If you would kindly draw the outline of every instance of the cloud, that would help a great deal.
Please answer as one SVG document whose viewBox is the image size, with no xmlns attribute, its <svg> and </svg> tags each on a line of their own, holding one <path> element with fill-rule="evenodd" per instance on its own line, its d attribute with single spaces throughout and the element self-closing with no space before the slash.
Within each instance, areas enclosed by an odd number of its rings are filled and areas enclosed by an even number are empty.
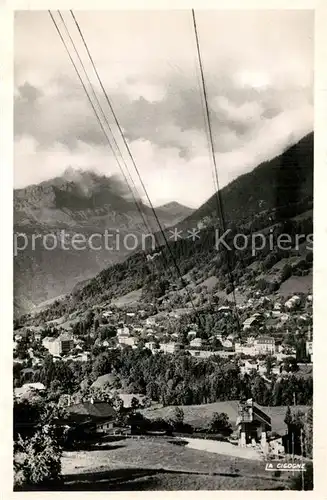
<svg viewBox="0 0 327 500">
<path fill-rule="evenodd" d="M 155 203 L 175 199 L 196 207 L 213 193 L 210 152 L 206 131 L 206 122 L 191 17 L 184 11 L 132 13 L 117 12 L 106 15 L 96 12 L 77 14 L 102 79 L 141 173 Z M 222 186 L 235 177 L 274 155 L 313 128 L 312 78 L 313 74 L 313 14 L 307 11 L 218 11 L 197 13 L 197 18 L 215 148 Z M 16 14 L 15 61 L 15 180 L 18 187 L 62 173 L 69 164 L 84 169 L 92 167 L 103 173 L 120 173 L 100 126 L 49 19 L 43 11 Z M 104 97 L 101 102 L 117 139 L 117 130 Z M 90 65 L 86 66 L 98 93 L 99 87 Z M 64 14 L 72 33 L 74 26 Z"/>
</svg>

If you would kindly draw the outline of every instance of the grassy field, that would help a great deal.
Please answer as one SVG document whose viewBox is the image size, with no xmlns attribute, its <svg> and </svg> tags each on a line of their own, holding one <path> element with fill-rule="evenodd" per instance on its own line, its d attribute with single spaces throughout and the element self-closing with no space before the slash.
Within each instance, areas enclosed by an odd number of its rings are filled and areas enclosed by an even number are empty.
<svg viewBox="0 0 327 500">
<path fill-rule="evenodd" d="M 117 307 L 123 307 L 134 304 L 140 301 L 142 293 L 142 289 L 138 289 L 128 293 L 116 299 L 112 300 L 111 305 L 115 305 Z"/>
<path fill-rule="evenodd" d="M 166 440 L 158 438 L 152 438 L 141 440 L 128 439 L 109 444 L 103 449 L 89 451 L 65 452 L 62 463 L 65 483 L 64 489 L 107 490 L 164 490 L 229 489 L 233 490 L 250 489 L 284 489 L 287 485 L 287 474 L 277 478 L 264 469 L 264 462 L 230 457 L 202 451 L 191 450 L 171 443 Z"/>
<path fill-rule="evenodd" d="M 286 297 L 293 294 L 302 293 L 312 293 L 313 285 L 313 276 L 311 271 L 308 275 L 304 276 L 292 276 L 288 279 L 283 282 L 280 287 L 277 293 L 281 296 Z"/>
<path fill-rule="evenodd" d="M 238 414 L 238 401 L 228 401 L 226 402 L 221 402 L 199 405 L 181 406 L 184 412 L 184 421 L 196 427 L 200 427 L 207 424 L 214 412 L 225 413 L 229 416 L 230 422 L 235 425 Z M 271 417 L 272 423 L 272 430 L 278 433 L 286 431 L 286 426 L 284 422 L 285 415 L 287 408 L 286 406 L 278 406 L 274 407 L 260 407 Z M 148 418 L 152 419 L 161 418 L 165 419 L 173 416 L 175 406 L 168 406 L 157 409 L 149 409 L 143 410 L 143 414 Z M 295 406 L 296 410 L 307 411 L 309 407 L 305 406 Z"/>
</svg>

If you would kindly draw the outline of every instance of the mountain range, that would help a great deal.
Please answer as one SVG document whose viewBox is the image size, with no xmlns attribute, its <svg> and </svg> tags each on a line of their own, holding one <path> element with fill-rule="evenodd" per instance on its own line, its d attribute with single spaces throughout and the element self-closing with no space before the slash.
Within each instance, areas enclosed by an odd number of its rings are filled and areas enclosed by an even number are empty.
<svg viewBox="0 0 327 500">
<path fill-rule="evenodd" d="M 17 250 L 14 263 L 15 279 L 15 307 L 18 312 L 27 311 L 36 304 L 68 292 L 78 283 L 93 276 L 105 267 L 120 261 L 130 252 L 122 242 L 126 234 L 133 234 L 140 242 L 140 235 L 158 231 L 159 228 L 151 208 L 138 199 L 136 207 L 135 200 L 125 184 L 116 176 L 108 177 L 99 175 L 92 171 L 85 171 L 68 168 L 63 175 L 49 180 L 14 191 L 14 229 L 18 248 L 24 247 L 24 236 L 17 236 L 22 233 L 28 238 L 28 246 L 23 250 Z M 106 229 L 111 235 L 115 242 L 113 252 L 107 249 L 93 250 L 88 247 L 82 251 L 69 245 L 68 249 L 64 250 L 59 240 L 64 229 L 65 237 L 69 243 L 74 234 L 82 234 L 87 238 L 96 233 L 104 234 Z M 163 227 L 174 225 L 192 213 L 192 209 L 173 202 L 156 208 L 157 215 Z M 44 235 L 55 234 L 57 239 L 56 249 L 50 250 L 44 247 L 41 238 L 32 239 L 34 235 Z M 55 245 L 53 237 L 47 236 L 49 243 L 46 244 L 48 248 Z M 141 213 L 148 224 L 146 229 Z M 94 246 L 99 246 L 98 241 L 94 241 Z"/>
<path fill-rule="evenodd" d="M 162 246 L 153 253 L 154 262 L 150 263 L 142 252 L 136 252 L 124 261 L 102 270 L 99 274 L 76 287 L 60 306 L 62 311 L 71 311 L 83 304 L 97 304 L 136 290 L 142 290 L 142 296 L 151 302 L 153 295 L 161 296 L 168 287 L 176 298 L 175 289 L 182 290 L 186 285 L 180 279 L 181 274 L 194 287 L 209 279 L 215 282 L 215 288 L 228 296 L 235 287 L 245 293 L 259 288 L 267 293 L 300 293 L 302 289 L 312 290 L 312 249 L 304 243 L 288 250 L 278 247 L 265 247 L 254 253 L 251 248 L 229 252 L 217 252 L 215 245 L 215 228 L 221 223 L 221 214 L 217 209 L 217 193 L 197 210 L 187 215 L 176 225 L 183 235 L 177 242 L 169 241 L 169 248 Z M 311 133 L 276 157 L 259 165 L 250 172 L 239 177 L 222 189 L 219 194 L 223 207 L 226 226 L 232 231 L 230 239 L 239 232 L 249 237 L 259 232 L 266 234 L 273 230 L 276 236 L 288 233 L 293 240 L 299 233 L 307 239 L 313 233 L 313 165 L 314 135 Z M 186 233 L 192 228 L 199 228 L 199 239 L 191 240 Z M 179 208 L 175 203 L 161 207 L 161 211 Z M 174 270 L 176 263 L 179 268 L 179 276 Z"/>
</svg>

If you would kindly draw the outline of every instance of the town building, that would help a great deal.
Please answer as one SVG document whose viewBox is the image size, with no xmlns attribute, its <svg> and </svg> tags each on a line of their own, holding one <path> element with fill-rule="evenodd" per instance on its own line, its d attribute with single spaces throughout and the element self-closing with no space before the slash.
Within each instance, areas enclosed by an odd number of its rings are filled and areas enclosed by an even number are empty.
<svg viewBox="0 0 327 500">
<path fill-rule="evenodd" d="M 204 341 L 200 338 L 197 337 L 195 338 L 190 341 L 190 345 L 191 347 L 200 348 L 202 346 L 203 342 Z"/>
<path fill-rule="evenodd" d="M 132 336 L 121 335 L 117 335 L 117 339 L 119 344 L 121 345 L 134 346 L 137 344 L 137 340 L 136 337 Z"/>
<path fill-rule="evenodd" d="M 42 393 L 46 390 L 45 385 L 39 382 L 34 382 L 36 383 L 24 383 L 22 387 L 16 388 L 14 390 L 15 397 L 19 399 L 27 399 L 32 395 L 36 393 Z"/>
<path fill-rule="evenodd" d="M 155 352 L 159 350 L 157 347 L 157 342 L 151 341 L 150 342 L 146 342 L 145 344 L 145 348 L 146 348 L 152 351 L 153 352 Z"/>
<path fill-rule="evenodd" d="M 245 320 L 243 324 L 243 330 L 246 330 L 259 325 L 261 321 L 262 317 L 260 313 L 255 313 L 255 314 Z"/>
<path fill-rule="evenodd" d="M 195 349 L 189 349 L 188 351 L 191 355 L 191 356 L 203 359 L 206 359 L 214 355 L 215 353 L 211 351 Z"/>
<path fill-rule="evenodd" d="M 105 311 L 102 313 L 102 317 L 104 318 L 107 318 L 111 316 L 113 313 L 111 310 L 107 310 L 109 311 Z"/>
<path fill-rule="evenodd" d="M 117 336 L 128 336 L 130 333 L 130 331 L 128 327 L 126 326 L 122 327 L 121 327 L 117 329 Z"/>
<path fill-rule="evenodd" d="M 256 347 L 258 355 L 259 354 L 268 354 L 272 355 L 275 353 L 276 349 L 275 341 L 274 337 L 268 336 L 261 336 L 256 339 L 255 339 L 254 343 Z"/>
<path fill-rule="evenodd" d="M 294 295 L 289 300 L 285 302 L 285 307 L 290 310 L 293 309 L 298 306 L 301 302 L 300 296 Z"/>
<path fill-rule="evenodd" d="M 240 371 L 242 375 L 246 374 L 250 374 L 252 370 L 257 371 L 258 369 L 258 364 L 255 362 L 250 362 L 252 361 L 245 360 L 241 367 L 240 366 Z"/>
<path fill-rule="evenodd" d="M 308 340 L 307 342 L 306 340 L 306 355 L 310 357 L 310 361 L 312 362 L 313 350 L 313 342 Z"/>
<path fill-rule="evenodd" d="M 273 337 L 267 336 L 262 336 L 255 339 L 254 344 L 256 350 L 256 354 L 271 354 L 271 355 L 275 353 L 275 340 Z"/>
<path fill-rule="evenodd" d="M 178 352 L 181 348 L 181 344 L 176 342 L 170 342 L 166 343 L 160 343 L 160 351 L 162 351 L 164 353 L 172 354 Z"/>
<path fill-rule="evenodd" d="M 242 354 L 250 356 L 255 356 L 256 354 L 256 349 L 254 345 L 247 344 L 243 344 L 239 342 L 235 342 L 234 351 L 235 349 L 235 354 Z"/>
<path fill-rule="evenodd" d="M 73 337 L 67 333 L 63 333 L 56 338 L 52 337 L 44 337 L 42 344 L 53 356 L 61 356 L 69 353 L 73 349 L 74 343 Z"/>
</svg>

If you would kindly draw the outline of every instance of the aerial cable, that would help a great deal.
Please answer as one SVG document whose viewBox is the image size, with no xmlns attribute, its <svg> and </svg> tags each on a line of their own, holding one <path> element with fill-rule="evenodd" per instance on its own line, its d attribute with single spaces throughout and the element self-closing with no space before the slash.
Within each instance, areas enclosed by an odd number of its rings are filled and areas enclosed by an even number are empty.
<svg viewBox="0 0 327 500">
<path fill-rule="evenodd" d="M 112 147 L 109 139 L 105 130 L 95 107 L 90 97 L 87 89 L 84 83 L 80 73 L 77 68 L 67 46 L 58 26 L 51 12 L 49 11 L 50 16 L 54 24 L 62 42 L 72 63 L 81 83 L 91 105 L 97 119 L 113 153 L 121 170 L 122 170 L 121 166 L 114 151 Z M 147 223 L 144 218 L 141 210 L 140 212 L 141 216 L 145 225 L 145 226 L 150 233 L 153 232 L 148 227 Z M 134 199 L 135 200 L 134 194 L 130 187 L 125 175 L 123 171 L 122 171 L 125 181 L 130 189 Z M 148 265 L 153 272 L 155 265 L 151 262 L 149 262 Z M 87 74 L 85 68 L 83 68 L 89 83 L 92 86 Z M 102 108 L 95 94 L 95 97 L 101 110 Z M 103 110 L 102 110 L 102 113 L 105 117 Z M 157 236 L 154 234 L 155 240 Z M 77 53 L 76 45 L 75 50 Z M 95 93 L 93 89 L 93 95 Z M 143 253 L 146 253 L 145 249 Z M 71 40 L 72 44 L 74 42 Z M 79 58 L 80 62 L 82 60 Z M 164 259 L 166 257 L 163 255 Z M 136 206 L 138 206 L 136 202 Z M 170 324 L 170 318 L 169 321 Z"/>
<path fill-rule="evenodd" d="M 131 177 L 129 172 L 128 167 L 121 153 L 103 109 L 95 91 L 92 83 L 88 75 L 82 60 L 79 54 L 76 46 L 71 36 L 64 19 L 59 10 L 58 12 L 66 32 L 81 65 L 82 69 L 90 87 L 93 96 L 96 101 L 101 113 L 104 120 L 110 132 L 116 148 L 121 157 L 136 192 L 137 190 L 132 178 Z M 134 202 L 144 224 L 146 229 L 150 231 L 141 208 L 138 202 L 124 172 L 116 153 L 102 125 L 101 127 L 103 131 L 109 144 L 111 150 L 114 155 L 121 172 L 128 187 L 132 195 Z M 62 35 L 61 38 L 69 55 L 68 48 L 64 41 Z M 75 72 L 78 72 L 77 68 L 74 63 Z M 99 121 L 100 121 L 98 113 L 95 113 Z M 59 29 L 56 24 L 57 30 L 59 34 Z M 92 103 L 93 110 L 95 111 L 95 108 Z M 83 85 L 84 91 L 87 88 Z M 54 21 L 53 17 L 49 11 L 51 16 L 53 21 Z M 71 56 L 70 58 L 73 63 Z M 80 75 L 79 76 L 82 82 Z"/>
<path fill-rule="evenodd" d="M 73 63 L 76 73 L 77 73 L 85 91 L 103 131 L 111 149 L 123 174 L 125 180 L 133 196 L 135 204 L 136 205 L 143 220 L 145 227 L 154 237 L 158 247 L 159 245 L 156 236 L 148 225 L 140 208 L 139 207 L 132 190 L 123 171 L 116 154 L 104 129 L 102 123 L 85 86 L 82 78 L 71 56 L 67 46 L 55 21 L 50 12 L 49 13 L 55 25 L 72 63 Z M 102 108 L 86 70 L 77 48 L 71 36 L 61 13 L 58 11 L 60 17 L 65 28 L 67 34 L 73 46 L 88 82 L 91 88 L 94 97 L 101 111 L 103 117 L 110 131 L 118 151 L 129 174 L 130 179 L 134 186 L 136 191 L 137 190 L 133 180 L 129 172 L 128 167 L 124 159 L 114 136 L 104 112 Z M 153 274 L 154 270 L 156 267 L 152 261 L 147 263 L 147 266 L 151 269 Z M 166 271 L 168 268 L 166 258 L 163 253 L 163 258 L 166 262 Z M 146 249 L 144 249 L 144 253 L 146 253 Z M 170 318 L 168 318 L 169 322 L 170 324 Z"/>
<path fill-rule="evenodd" d="M 183 286 L 185 287 L 185 282 L 174 255 L 169 244 L 162 226 L 148 193 L 141 176 L 130 149 L 122 130 L 117 117 L 114 110 L 107 93 L 102 83 L 101 79 L 97 70 L 93 59 L 90 53 L 89 49 L 78 22 L 72 10 L 70 10 L 71 15 L 73 18 L 82 40 L 85 48 L 87 52 L 97 78 L 106 98 L 108 104 L 113 116 L 117 127 L 120 133 L 124 143 L 126 149 L 131 160 L 147 199 L 157 223 L 165 244 L 170 255 L 173 263 L 177 271 L 179 277 Z M 191 305 L 197 315 L 197 313 L 193 301 L 189 293 L 188 293 Z M 188 292 L 187 286 L 186 288 L 187 292 Z"/>
<path fill-rule="evenodd" d="M 205 108 L 208 131 L 209 136 L 210 148 L 213 163 L 215 183 L 218 189 L 215 193 L 217 208 L 217 214 L 223 232 L 224 234 L 226 228 L 225 219 L 221 197 L 220 187 L 217 167 L 214 146 L 213 136 L 210 118 L 210 112 L 208 104 L 208 99 L 205 81 L 198 34 L 194 8 L 192 10 L 192 15 L 198 59 L 199 64 Z M 234 282 L 231 270 L 229 254 L 227 252 L 227 261 L 229 278 L 232 286 L 233 301 L 234 301 L 237 320 L 239 331 L 240 329 L 240 322 L 237 307 Z"/>
</svg>

